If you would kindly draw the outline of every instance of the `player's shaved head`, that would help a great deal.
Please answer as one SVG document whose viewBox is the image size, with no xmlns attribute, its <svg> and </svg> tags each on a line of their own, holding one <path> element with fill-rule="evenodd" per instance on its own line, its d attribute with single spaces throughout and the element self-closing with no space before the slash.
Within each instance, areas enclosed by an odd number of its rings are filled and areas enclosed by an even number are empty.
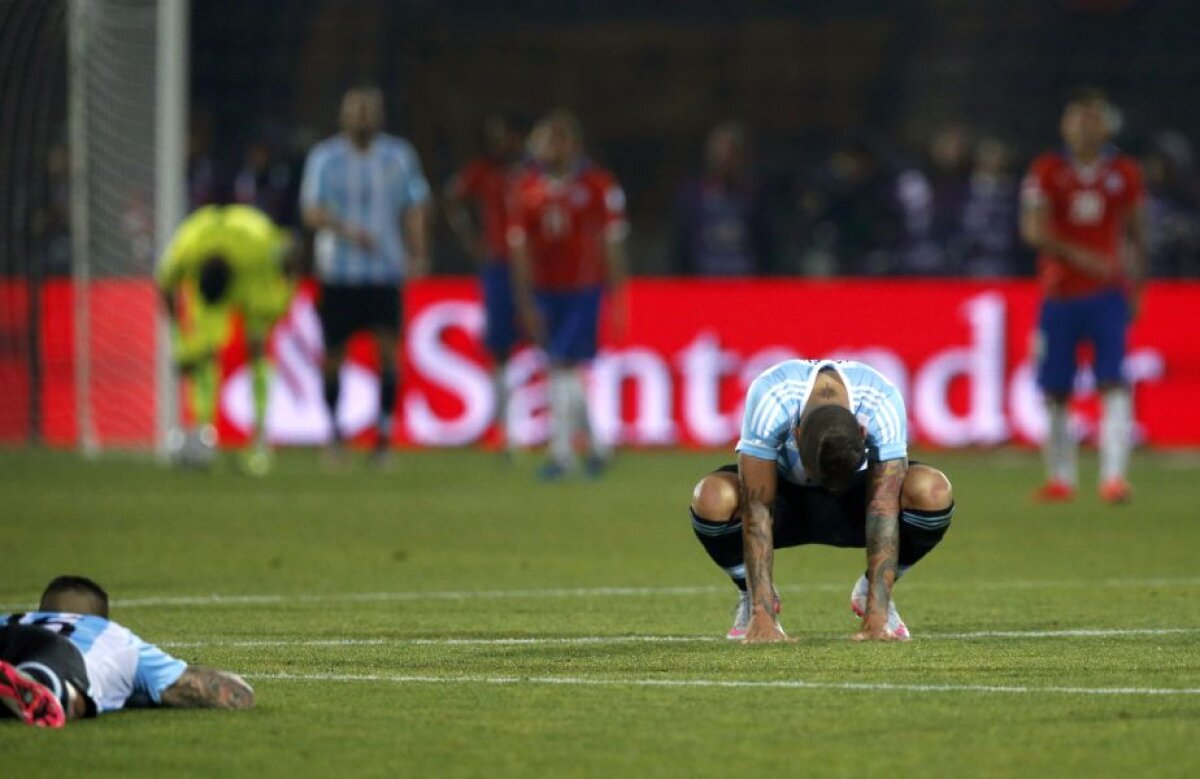
<svg viewBox="0 0 1200 779">
<path fill-rule="evenodd" d="M 73 575 L 62 575 L 49 582 L 41 597 L 39 610 L 45 611 L 92 615 L 108 618 L 109 614 L 108 593 L 94 581 L 86 577 Z"/>
<path fill-rule="evenodd" d="M 848 488 L 865 459 L 865 435 L 859 422 L 848 408 L 836 404 L 820 405 L 806 413 L 797 425 L 796 434 L 800 458 L 807 474 L 816 483 L 834 492 L 841 492 Z"/>
<path fill-rule="evenodd" d="M 359 85 L 347 90 L 342 101 L 340 119 L 341 127 L 357 145 L 365 146 L 382 128 L 384 120 L 384 104 L 382 91 L 375 85 Z"/>
</svg>

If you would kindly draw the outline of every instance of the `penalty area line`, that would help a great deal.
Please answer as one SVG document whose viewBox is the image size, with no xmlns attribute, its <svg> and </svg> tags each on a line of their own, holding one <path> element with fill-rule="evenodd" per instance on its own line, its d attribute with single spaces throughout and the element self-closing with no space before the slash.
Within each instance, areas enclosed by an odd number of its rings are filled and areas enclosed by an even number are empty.
<svg viewBox="0 0 1200 779">
<path fill-rule="evenodd" d="M 956 684 L 914 684 L 859 682 L 834 682 L 803 680 L 769 680 L 765 681 L 737 680 L 650 678 L 602 679 L 597 678 L 544 676 L 540 677 L 469 675 L 459 676 L 365 674 L 288 673 L 243 674 L 248 679 L 266 681 L 418 684 L 473 684 L 507 686 L 531 685 L 560 686 L 692 688 L 810 690 L 832 690 L 850 692 L 952 693 L 1015 694 L 1027 695 L 1042 694 L 1096 696 L 1200 696 L 1200 688 L 1087 687 Z"/>
<path fill-rule="evenodd" d="M 730 594 L 734 591 L 728 586 L 701 586 L 647 587 L 595 587 L 489 590 L 439 591 L 396 591 L 345 593 L 164 595 L 113 600 L 112 608 L 203 607 L 280 605 L 296 604 L 445 601 L 524 599 L 650 597 Z M 1175 578 L 1114 578 L 1066 580 L 1009 580 L 958 582 L 905 582 L 904 591 L 1030 590 L 1076 588 L 1145 588 L 1200 587 L 1200 577 Z M 804 583 L 778 586 L 781 593 L 830 592 L 848 592 L 849 588 L 839 583 Z M 0 604 L 0 614 L 31 610 L 37 606 L 29 603 Z"/>
<path fill-rule="evenodd" d="M 217 647 L 230 648 L 262 648 L 374 646 L 433 646 L 444 647 L 467 646 L 517 646 L 720 643 L 733 643 L 720 636 L 683 636 L 625 635 L 621 636 L 565 636 L 473 638 L 352 638 L 308 639 L 220 639 L 196 641 L 173 641 L 159 642 L 159 646 L 172 649 Z M 1195 634 L 1200 632 L 1200 628 L 1171 627 L 1153 628 L 1106 629 L 1102 628 L 1012 631 L 984 631 L 916 634 L 914 641 L 939 640 L 961 641 L 985 639 L 1114 638 Z M 811 633 L 798 636 L 821 639 L 848 639 L 849 633 Z"/>
</svg>

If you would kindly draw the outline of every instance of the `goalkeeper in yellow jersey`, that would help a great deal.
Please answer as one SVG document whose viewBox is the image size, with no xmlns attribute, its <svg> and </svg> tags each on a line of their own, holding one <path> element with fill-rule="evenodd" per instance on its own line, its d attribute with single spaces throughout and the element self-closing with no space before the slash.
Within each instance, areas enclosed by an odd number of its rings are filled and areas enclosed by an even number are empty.
<svg viewBox="0 0 1200 779">
<path fill-rule="evenodd" d="M 242 316 L 251 362 L 255 420 L 255 444 L 243 462 L 248 471 L 261 475 L 270 469 L 271 460 L 264 433 L 270 371 L 266 353 L 267 338 L 274 323 L 287 312 L 294 286 L 292 281 L 298 250 L 289 233 L 275 225 L 265 214 L 246 205 L 206 206 L 192 213 L 179 227 L 158 269 L 158 285 L 172 325 L 172 342 L 175 365 L 187 382 L 195 426 L 181 434 L 175 433 L 172 450 L 181 465 L 206 465 L 212 460 L 216 439 L 214 423 L 217 404 L 219 377 L 217 355 L 230 339 L 234 314 Z"/>
</svg>

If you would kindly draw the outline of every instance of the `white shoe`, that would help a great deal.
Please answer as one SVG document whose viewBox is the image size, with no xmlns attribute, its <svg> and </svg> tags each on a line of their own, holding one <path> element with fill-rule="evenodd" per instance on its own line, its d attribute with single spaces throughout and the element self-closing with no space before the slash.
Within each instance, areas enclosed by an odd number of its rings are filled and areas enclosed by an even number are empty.
<svg viewBox="0 0 1200 779">
<path fill-rule="evenodd" d="M 860 618 L 865 617 L 869 583 L 867 576 L 863 574 L 856 583 L 851 593 L 851 608 L 854 614 Z M 887 628 L 898 640 L 911 640 L 911 635 L 907 627 L 898 613 L 894 598 L 889 602 Z"/>
<path fill-rule="evenodd" d="M 734 611 L 734 622 L 725 637 L 730 640 L 744 640 L 752 611 L 749 590 L 739 592 L 739 599 Z M 777 589 L 773 588 L 773 610 L 777 616 L 781 610 L 781 601 Z"/>
</svg>

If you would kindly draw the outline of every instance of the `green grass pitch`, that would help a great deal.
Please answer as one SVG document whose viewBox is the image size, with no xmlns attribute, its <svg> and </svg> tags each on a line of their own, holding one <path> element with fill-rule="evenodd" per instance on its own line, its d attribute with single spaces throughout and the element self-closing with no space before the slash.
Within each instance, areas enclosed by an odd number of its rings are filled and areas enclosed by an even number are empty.
<svg viewBox="0 0 1200 779">
<path fill-rule="evenodd" d="M 257 688 L 258 707 L 249 712 L 122 712 L 47 733 L 0 721 L 0 775 L 277 776 L 1180 776 L 1200 776 L 1200 462 L 1195 455 L 1141 454 L 1134 459 L 1135 503 L 1124 507 L 1103 506 L 1094 495 L 1094 459 L 1085 459 L 1082 495 L 1068 506 L 1033 506 L 1026 498 L 1040 477 L 1036 454 L 1015 451 L 921 454 L 953 480 L 959 508 L 947 540 L 896 587 L 897 602 L 916 639 L 907 644 L 855 645 L 847 595 L 865 562 L 861 551 L 820 548 L 785 550 L 776 556 L 785 627 L 798 644 L 750 648 L 723 641 L 735 592 L 693 539 L 685 508 L 692 483 L 728 454 L 627 452 L 603 480 L 548 486 L 535 483 L 533 459 L 507 467 L 493 454 L 471 450 L 401 454 L 385 474 L 357 462 L 343 472 L 326 473 L 315 452 L 285 452 L 271 477 L 254 481 L 226 468 L 205 474 L 172 472 L 135 460 L 84 461 L 67 452 L 0 450 L 0 601 L 7 610 L 30 603 L 52 574 L 91 574 L 114 594 L 114 618 L 187 660 L 243 672 Z"/>
</svg>

